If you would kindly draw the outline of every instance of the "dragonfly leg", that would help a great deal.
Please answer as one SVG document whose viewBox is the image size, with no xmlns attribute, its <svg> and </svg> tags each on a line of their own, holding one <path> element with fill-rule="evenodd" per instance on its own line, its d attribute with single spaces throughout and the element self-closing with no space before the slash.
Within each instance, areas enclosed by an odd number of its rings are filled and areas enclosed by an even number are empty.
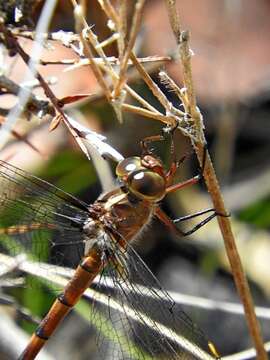
<svg viewBox="0 0 270 360">
<path fill-rule="evenodd" d="M 173 220 L 174 223 L 176 223 L 191 219 L 204 214 L 211 212 L 215 213 L 217 215 L 214 208 L 207 208 L 209 209 L 205 209 L 192 214 L 187 215 Z M 211 216 L 214 214 L 209 215 Z"/>
<path fill-rule="evenodd" d="M 163 141 L 165 140 L 164 136 L 160 135 L 153 135 L 155 136 L 150 136 L 143 139 L 140 143 L 142 150 L 143 155 L 153 154 L 151 153 L 153 152 L 152 149 L 148 146 L 153 142 L 159 141 Z"/>
<path fill-rule="evenodd" d="M 179 159 L 178 160 L 176 156 L 174 137 L 175 131 L 178 127 L 178 122 L 173 126 L 168 126 L 163 129 L 163 133 L 165 134 L 169 134 L 171 143 L 170 146 L 170 150 L 171 158 L 170 162 L 171 164 L 169 169 L 166 174 L 166 182 L 169 186 L 172 182 L 177 169 L 179 168 L 180 164 L 184 162 L 189 153 L 187 153 Z M 165 135 L 164 136 L 165 139 Z"/>
<path fill-rule="evenodd" d="M 153 142 L 159 141 L 163 141 L 166 139 L 166 135 L 169 134 L 171 138 L 171 153 L 175 158 L 174 140 L 173 138 L 175 130 L 178 128 L 178 123 L 176 120 L 176 123 L 174 125 L 170 126 L 169 125 L 166 127 L 162 129 L 162 131 L 163 135 L 158 135 L 150 136 L 145 138 L 140 142 L 142 150 L 143 150 L 143 154 L 151 154 L 152 152 L 153 151 L 149 148 L 149 144 Z"/>
<path fill-rule="evenodd" d="M 170 137 L 171 143 L 170 147 L 170 151 L 173 161 L 172 159 L 172 163 L 174 160 L 176 163 L 176 155 L 174 143 L 174 136 L 175 132 L 178 127 L 179 123 L 177 122 L 176 121 L 175 125 L 169 126 L 171 125 L 167 125 L 167 127 L 163 128 L 163 131 L 164 137 L 168 134 Z"/>
<path fill-rule="evenodd" d="M 213 208 L 206 209 L 186 216 L 175 219 L 174 220 L 169 217 L 159 208 L 157 209 L 156 210 L 155 215 L 166 225 L 175 233 L 181 236 L 187 236 L 192 234 L 210 221 L 217 216 L 228 217 L 231 215 L 229 214 L 221 214 L 219 213 Z M 174 224 L 200 216 L 209 212 L 213 212 L 213 213 L 197 224 L 194 227 L 187 231 L 182 231 Z"/>
<path fill-rule="evenodd" d="M 166 193 L 174 192 L 175 191 L 191 185 L 193 185 L 199 182 L 201 178 L 200 175 L 198 175 L 194 177 L 187 180 L 186 181 L 171 185 L 166 188 Z"/>
<path fill-rule="evenodd" d="M 205 225 L 217 216 L 224 217 L 230 217 L 230 214 L 222 214 L 217 212 L 214 208 L 209 208 L 211 209 L 206 209 L 193 214 L 189 215 L 173 220 L 174 225 L 175 224 L 179 222 L 183 221 L 199 216 L 212 211 L 213 213 L 197 224 L 192 228 L 189 230 L 185 232 L 182 231 L 183 236 L 187 236 L 192 234 Z"/>
<path fill-rule="evenodd" d="M 155 216 L 162 222 L 174 233 L 179 236 L 184 236 L 184 233 L 174 224 L 172 219 L 160 208 L 158 206 L 155 211 Z"/>
<path fill-rule="evenodd" d="M 204 146 L 203 158 L 202 161 L 202 166 L 199 166 L 199 174 L 183 182 L 172 185 L 167 187 L 166 189 L 166 193 L 172 192 L 197 183 L 202 179 L 206 161 L 207 145 L 206 143 Z M 167 183 L 169 185 L 171 184 L 172 180 L 177 169 L 183 161 L 184 161 L 188 154 L 185 154 L 181 159 L 177 161 L 173 161 L 169 170 L 166 175 Z"/>
<path fill-rule="evenodd" d="M 206 158 L 208 146 L 206 142 L 204 144 L 203 151 L 202 164 L 203 165 L 199 166 L 199 174 L 197 174 L 201 177 L 199 178 L 203 178 L 204 168 L 205 170 Z"/>
<path fill-rule="evenodd" d="M 153 142 L 159 141 L 163 141 L 166 139 L 166 135 L 170 134 L 170 140 L 171 142 L 170 147 L 171 159 L 170 164 L 171 162 L 170 168 L 167 173 L 166 176 L 166 181 L 167 185 L 171 184 L 177 169 L 184 160 L 186 159 L 187 155 L 184 155 L 181 159 L 177 160 L 176 158 L 176 154 L 174 144 L 174 133 L 178 126 L 178 123 L 174 124 L 176 125 L 170 127 L 166 127 L 163 131 L 163 135 L 156 135 L 147 137 L 142 140 L 140 144 L 141 144 L 142 152 L 143 155 L 147 155 L 152 154 L 153 150 L 151 149 L 149 145 Z"/>
<path fill-rule="evenodd" d="M 188 236 L 192 234 L 198 230 L 209 222 L 218 215 L 217 214 L 216 212 L 212 212 L 214 213 L 210 215 L 206 218 L 197 224 L 189 230 L 187 231 L 181 231 L 183 237 L 184 236 Z M 176 223 L 174 219 L 173 222 L 175 224 L 178 222 L 177 220 L 179 220 L 182 218 L 175 220 L 177 221 Z M 185 220 L 187 219 L 183 219 L 183 221 Z"/>
</svg>

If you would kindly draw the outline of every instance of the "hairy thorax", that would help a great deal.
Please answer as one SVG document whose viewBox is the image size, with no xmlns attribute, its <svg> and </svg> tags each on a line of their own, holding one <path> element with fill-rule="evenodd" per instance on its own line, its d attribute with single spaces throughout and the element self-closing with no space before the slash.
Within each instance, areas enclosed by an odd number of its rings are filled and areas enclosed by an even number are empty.
<svg viewBox="0 0 270 360">
<path fill-rule="evenodd" d="M 97 200 L 94 204 L 89 207 L 90 215 L 93 219 L 98 227 L 102 227 L 105 231 L 109 231 L 113 233 L 124 241 L 128 242 L 132 241 L 149 221 L 155 207 L 154 204 L 144 200 L 139 200 L 127 194 L 120 189 L 117 189 L 106 194 Z"/>
</svg>

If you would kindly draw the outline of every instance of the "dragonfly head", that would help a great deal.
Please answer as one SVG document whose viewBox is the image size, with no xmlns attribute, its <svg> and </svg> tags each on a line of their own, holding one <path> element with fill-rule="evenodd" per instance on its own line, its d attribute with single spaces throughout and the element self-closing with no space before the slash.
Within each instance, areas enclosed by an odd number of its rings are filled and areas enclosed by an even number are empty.
<svg viewBox="0 0 270 360">
<path fill-rule="evenodd" d="M 130 157 L 123 160 L 118 164 L 116 169 L 116 173 L 120 180 L 122 180 L 130 192 L 137 197 L 142 200 L 146 200 L 152 202 L 158 202 L 165 196 L 166 192 L 166 180 L 162 164 L 160 160 L 151 155 L 146 155 L 141 158 L 139 157 Z"/>
</svg>

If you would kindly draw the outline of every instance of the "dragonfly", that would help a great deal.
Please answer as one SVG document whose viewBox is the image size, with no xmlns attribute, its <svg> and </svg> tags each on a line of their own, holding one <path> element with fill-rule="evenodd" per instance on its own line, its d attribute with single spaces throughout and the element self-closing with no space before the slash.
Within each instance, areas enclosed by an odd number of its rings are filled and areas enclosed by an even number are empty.
<svg viewBox="0 0 270 360">
<path fill-rule="evenodd" d="M 94 285 L 95 291 L 107 287 L 107 303 L 102 297 L 94 296 L 93 303 L 92 318 L 96 327 L 103 326 L 97 322 L 98 311 L 111 323 L 110 335 L 114 334 L 114 341 L 111 347 L 111 359 L 218 359 L 219 355 L 214 345 L 193 322 L 190 318 L 162 287 L 150 270 L 133 248 L 132 243 L 144 230 L 153 217 L 157 217 L 174 231 L 183 235 L 188 235 L 216 216 L 215 212 L 194 228 L 186 233 L 180 230 L 159 206 L 162 199 L 169 193 L 198 182 L 199 176 L 174 185 L 173 180 L 178 165 L 174 160 L 168 170 L 148 146 L 149 142 L 157 139 L 153 137 L 142 141 L 143 155 L 125 158 L 118 163 L 115 171 L 120 185 L 113 190 L 102 195 L 92 204 L 88 204 L 45 181 L 22 170 L 4 161 L 0 161 L 0 250 L 14 256 L 21 252 L 34 253 L 32 260 L 41 262 L 46 254 L 53 265 L 64 264 L 75 269 L 74 275 L 54 301 L 49 311 L 35 331 L 19 359 L 27 360 L 35 358 L 63 319 L 77 303 L 85 291 L 99 278 Z M 104 333 L 100 330 L 97 340 L 98 347 L 102 348 Z M 192 216 L 187 216 L 177 220 L 185 220 Z M 209 209 L 194 215 L 206 213 Z M 107 286 L 110 281 L 113 286 Z M 67 247 L 72 251 L 66 252 Z"/>
</svg>

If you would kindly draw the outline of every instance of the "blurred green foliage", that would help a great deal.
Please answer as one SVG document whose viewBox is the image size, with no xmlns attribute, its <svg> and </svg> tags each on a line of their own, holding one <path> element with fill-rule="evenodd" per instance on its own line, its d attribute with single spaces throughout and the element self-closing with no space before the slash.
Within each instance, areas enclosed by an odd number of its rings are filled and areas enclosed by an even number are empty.
<svg viewBox="0 0 270 360">
<path fill-rule="evenodd" d="M 241 212 L 239 216 L 242 221 L 245 221 L 251 224 L 261 228 L 269 228 L 270 226 L 270 198 L 266 198 L 253 204 L 242 211 Z"/>
<path fill-rule="evenodd" d="M 82 192 L 95 183 L 96 183 L 97 179 L 94 167 L 91 161 L 88 161 L 85 156 L 78 152 L 74 152 L 73 150 L 64 150 L 54 156 L 38 175 L 39 177 L 49 179 L 49 181 L 54 183 L 54 185 L 69 193 L 74 194 L 78 194 Z"/>
</svg>

